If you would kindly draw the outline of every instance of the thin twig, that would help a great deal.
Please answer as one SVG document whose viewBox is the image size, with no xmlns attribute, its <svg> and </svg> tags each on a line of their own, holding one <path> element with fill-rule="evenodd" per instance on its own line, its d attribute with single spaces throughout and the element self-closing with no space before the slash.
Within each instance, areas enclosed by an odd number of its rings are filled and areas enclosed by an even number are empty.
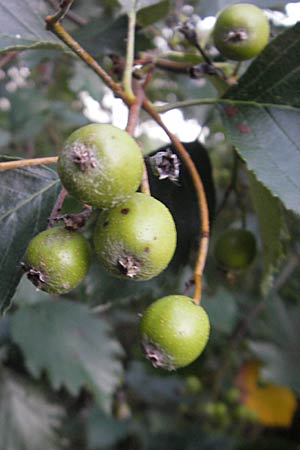
<svg viewBox="0 0 300 450">
<path fill-rule="evenodd" d="M 114 81 L 111 77 L 80 45 L 64 28 L 60 23 L 53 23 L 52 16 L 49 16 L 45 18 L 47 25 L 48 29 L 51 31 L 60 39 L 81 59 L 99 76 L 106 85 L 112 89 L 115 94 L 119 97 L 130 107 L 132 100 L 128 98 L 119 84 Z"/>
<path fill-rule="evenodd" d="M 9 169 L 14 169 L 26 166 L 32 166 L 44 164 L 49 164 L 56 163 L 58 158 L 57 156 L 49 156 L 51 157 L 47 157 L 28 159 L 24 159 L 6 162 L 0 162 L 0 171 L 11 170 Z"/>
<path fill-rule="evenodd" d="M 87 19 L 84 18 L 80 16 L 76 13 L 70 10 L 66 13 L 66 17 L 70 20 L 78 25 L 83 26 L 87 24 L 88 23 Z M 48 1 L 53 8 L 55 9 L 59 8 L 59 4 L 58 0 L 48 0 Z"/>
<path fill-rule="evenodd" d="M 47 24 L 50 30 L 50 22 L 52 27 L 54 25 L 56 23 L 63 19 L 64 17 L 68 12 L 71 7 L 74 0 L 61 0 L 59 5 L 59 9 L 56 13 L 52 15 L 47 17 L 48 21 L 47 20 Z"/>
</svg>

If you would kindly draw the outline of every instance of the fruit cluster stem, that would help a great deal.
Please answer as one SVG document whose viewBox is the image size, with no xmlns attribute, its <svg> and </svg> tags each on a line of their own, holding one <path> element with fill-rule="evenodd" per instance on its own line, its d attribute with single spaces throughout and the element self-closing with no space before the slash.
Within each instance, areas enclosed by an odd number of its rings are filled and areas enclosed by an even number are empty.
<svg viewBox="0 0 300 450">
<path fill-rule="evenodd" d="M 194 292 L 193 299 L 195 303 L 200 304 L 202 291 L 202 277 L 206 261 L 209 241 L 209 212 L 205 193 L 202 181 L 196 168 L 190 156 L 178 138 L 166 127 L 161 118 L 149 101 L 145 98 L 143 103 L 143 107 L 155 121 L 166 133 L 177 150 L 188 170 L 192 179 L 197 195 L 200 218 L 200 237 L 198 253 L 195 264 L 193 277 L 194 285 Z"/>
</svg>

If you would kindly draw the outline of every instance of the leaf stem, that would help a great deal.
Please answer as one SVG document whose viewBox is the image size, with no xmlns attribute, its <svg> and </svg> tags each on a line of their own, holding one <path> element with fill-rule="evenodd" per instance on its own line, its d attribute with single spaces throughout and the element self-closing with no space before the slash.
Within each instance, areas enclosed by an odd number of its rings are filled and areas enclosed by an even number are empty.
<svg viewBox="0 0 300 450">
<path fill-rule="evenodd" d="M 131 8 L 128 14 L 128 23 L 127 44 L 125 66 L 123 74 L 123 80 L 122 80 L 124 92 L 131 101 L 134 101 L 135 97 L 132 87 L 132 71 L 134 59 L 134 46 L 135 36 L 136 14 L 136 0 L 131 0 Z"/>
<path fill-rule="evenodd" d="M 58 158 L 57 156 L 51 156 L 49 157 L 45 157 L 29 159 L 24 159 L 6 162 L 0 162 L 0 171 L 11 170 L 9 169 L 14 169 L 26 166 L 33 166 L 37 165 L 46 164 L 56 163 Z"/>
<path fill-rule="evenodd" d="M 145 98 L 143 103 L 143 107 L 155 121 L 166 133 L 177 150 L 180 156 L 187 168 L 193 181 L 197 196 L 200 219 L 200 238 L 198 252 L 194 269 L 193 277 L 194 285 L 194 292 L 193 299 L 195 303 L 200 304 L 202 291 L 202 278 L 206 260 L 209 240 L 209 215 L 206 197 L 202 181 L 194 164 L 190 156 L 178 138 L 172 133 L 170 131 L 163 122 L 159 115 L 149 101 Z"/>
</svg>

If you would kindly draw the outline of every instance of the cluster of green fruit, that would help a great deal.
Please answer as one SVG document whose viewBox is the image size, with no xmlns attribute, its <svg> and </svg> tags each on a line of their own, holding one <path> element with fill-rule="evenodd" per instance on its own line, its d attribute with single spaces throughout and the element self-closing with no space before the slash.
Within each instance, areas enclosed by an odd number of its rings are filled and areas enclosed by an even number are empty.
<svg viewBox="0 0 300 450">
<path fill-rule="evenodd" d="M 255 5 L 246 3 L 232 5 L 225 8 L 218 14 L 213 33 L 213 37 L 215 45 L 221 54 L 225 57 L 232 60 L 241 61 L 252 58 L 260 53 L 267 44 L 269 39 L 270 31 L 269 23 L 263 11 Z"/>
<path fill-rule="evenodd" d="M 134 280 L 148 280 L 156 276 L 166 268 L 173 256 L 176 246 L 176 230 L 173 218 L 166 206 L 151 196 L 137 191 L 141 182 L 143 171 L 143 160 L 141 152 L 136 142 L 128 133 L 111 125 L 103 124 L 91 124 L 77 130 L 70 136 L 60 154 L 57 167 L 60 180 L 70 195 L 82 202 L 100 209 L 100 215 L 94 230 L 93 241 L 96 254 L 103 267 L 114 276 Z M 148 307 L 142 317 L 140 327 L 142 344 L 146 357 L 157 367 L 162 367 L 170 370 L 185 366 L 197 358 L 205 346 L 209 336 L 209 320 L 203 308 L 195 304 L 188 296 L 171 295 L 158 300 Z M 91 249 L 89 243 L 80 231 L 58 226 L 42 231 L 31 240 L 25 253 L 23 265 L 28 277 L 37 288 L 53 294 L 65 294 L 78 285 L 85 276 L 89 268 L 91 257 Z"/>
</svg>

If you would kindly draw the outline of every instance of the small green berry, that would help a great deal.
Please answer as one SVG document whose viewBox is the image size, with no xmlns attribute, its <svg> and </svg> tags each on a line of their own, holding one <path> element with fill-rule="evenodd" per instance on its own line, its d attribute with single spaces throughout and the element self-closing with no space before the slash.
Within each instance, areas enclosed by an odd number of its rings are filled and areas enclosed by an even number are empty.
<svg viewBox="0 0 300 450">
<path fill-rule="evenodd" d="M 208 340 L 210 328 L 209 319 L 204 309 L 200 306 L 195 304 L 191 298 L 181 295 L 172 295 L 162 298 L 154 302 L 145 310 L 140 323 L 140 334 L 143 348 L 146 358 L 150 360 L 154 367 L 161 367 L 168 370 L 174 370 L 186 366 L 194 361 L 201 353 L 205 347 Z"/>
<path fill-rule="evenodd" d="M 213 32 L 213 37 L 215 45 L 223 56 L 230 59 L 240 61 L 249 59 L 259 54 L 267 44 L 269 39 L 270 29 L 268 21 L 263 11 L 255 5 L 246 3 L 236 4 L 224 8 L 218 15 Z"/>
<path fill-rule="evenodd" d="M 243 229 L 228 229 L 219 236 L 216 243 L 214 251 L 215 257 L 220 267 L 221 267 L 227 270 L 238 270 L 247 268 L 253 261 L 256 255 L 256 241 L 254 236 L 250 231 Z"/>
<path fill-rule="evenodd" d="M 141 193 L 135 193 L 131 198 L 117 207 L 101 213 L 94 232 L 94 242 L 96 253 L 101 263 L 107 271 L 118 277 L 135 280 L 147 280 L 157 275 L 167 267 L 174 253 L 176 245 L 176 228 L 171 214 L 165 205 L 151 196 Z"/>
<path fill-rule="evenodd" d="M 140 185 L 143 171 L 143 160 L 141 151 L 134 139 L 126 132 L 114 126 L 106 124 L 91 124 L 74 131 L 66 142 L 59 156 L 57 167 L 58 173 L 62 183 L 69 193 L 78 200 L 98 208 L 109 208 L 119 204 L 130 198 Z"/>
<path fill-rule="evenodd" d="M 78 285 L 85 276 L 89 268 L 91 256 L 91 250 L 88 242 L 80 232 L 76 231 L 69 231 L 62 227 L 54 227 L 41 232 L 30 241 L 24 256 L 23 267 L 27 274 L 28 279 L 38 288 L 49 293 L 60 294 L 67 293 Z"/>
</svg>

